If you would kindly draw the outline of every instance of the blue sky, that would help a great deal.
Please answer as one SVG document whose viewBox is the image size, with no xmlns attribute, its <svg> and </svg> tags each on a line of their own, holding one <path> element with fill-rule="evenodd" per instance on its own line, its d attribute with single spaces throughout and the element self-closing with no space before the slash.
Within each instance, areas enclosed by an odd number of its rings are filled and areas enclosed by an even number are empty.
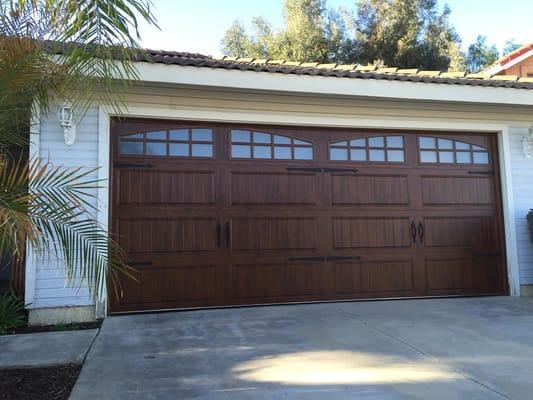
<svg viewBox="0 0 533 400">
<path fill-rule="evenodd" d="M 253 16 L 262 15 L 277 26 L 282 24 L 282 0 L 152 0 L 156 15 L 161 31 L 145 25 L 141 26 L 142 45 L 147 48 L 197 52 L 216 56 L 221 54 L 219 47 L 220 40 L 228 27 L 236 18 L 246 24 L 250 22 Z M 497 44 L 500 50 L 507 39 L 512 38 L 521 43 L 533 42 L 532 18 L 533 14 L 533 0 L 507 0 L 503 3 L 495 0 L 446 0 L 441 3 L 447 3 L 452 9 L 451 21 L 463 39 L 463 46 L 469 45 L 480 34 L 487 36 L 489 42 Z M 331 7 L 345 6 L 352 7 L 355 0 L 328 0 L 327 4 Z"/>
</svg>

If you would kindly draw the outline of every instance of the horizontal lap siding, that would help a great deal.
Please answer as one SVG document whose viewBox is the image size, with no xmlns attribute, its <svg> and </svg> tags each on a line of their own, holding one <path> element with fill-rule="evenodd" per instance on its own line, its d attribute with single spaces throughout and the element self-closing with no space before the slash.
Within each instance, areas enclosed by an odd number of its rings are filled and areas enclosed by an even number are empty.
<svg viewBox="0 0 533 400">
<path fill-rule="evenodd" d="M 523 155 L 522 138 L 529 133 L 527 128 L 516 128 L 510 127 L 512 175 L 515 209 L 518 249 L 518 254 L 520 269 L 520 276 L 521 284 L 533 284 L 533 244 L 530 240 L 530 236 L 527 226 L 526 216 L 529 210 L 533 208 L 533 159 L 528 159 Z"/>
<path fill-rule="evenodd" d="M 49 161 L 58 166 L 73 167 L 86 167 L 93 168 L 97 167 L 98 135 L 98 107 L 91 107 L 76 128 L 76 143 L 72 146 L 67 146 L 64 142 L 62 129 L 59 125 L 56 113 L 57 107 L 52 107 L 50 113 L 41 117 L 40 155 L 43 161 Z M 35 294 L 33 308 L 87 305 L 93 304 L 88 292 L 87 286 L 76 283 L 70 285 L 66 284 L 64 264 L 52 254 L 49 257 L 43 258 L 36 257 L 36 271 Z M 97 179 L 96 171 L 87 179 Z M 96 195 L 96 189 L 91 193 Z M 96 207 L 96 199 L 94 203 Z"/>
<path fill-rule="evenodd" d="M 308 116 L 330 118 L 342 118 L 349 122 L 350 118 L 372 118 L 459 122 L 497 123 L 511 126 L 523 123 L 531 123 L 531 108 L 483 105 L 440 104 L 436 102 L 386 101 L 375 99 L 352 99 L 345 97 L 321 97 L 282 93 L 241 93 L 228 90 L 203 90 L 186 87 L 174 88 L 145 86 L 132 88 L 125 96 L 130 106 L 187 110 L 234 111 L 263 115 L 274 114 L 304 118 Z M 98 162 L 98 108 L 90 108 L 82 122 L 78 124 L 76 143 L 71 148 L 64 144 L 62 131 L 57 121 L 56 108 L 47 116 L 43 116 L 41 128 L 41 156 L 59 165 L 96 167 Z M 522 128 L 511 128 L 512 171 L 518 240 L 521 284 L 533 283 L 533 248 L 530 242 L 525 224 L 525 214 L 533 205 L 533 161 L 524 158 L 521 148 L 521 138 L 527 131 Z M 92 303 L 86 293 L 65 287 L 61 267 L 56 270 L 58 275 L 50 276 L 50 267 L 42 267 L 43 263 L 38 261 L 35 300 L 35 307 L 42 307 Z"/>
</svg>

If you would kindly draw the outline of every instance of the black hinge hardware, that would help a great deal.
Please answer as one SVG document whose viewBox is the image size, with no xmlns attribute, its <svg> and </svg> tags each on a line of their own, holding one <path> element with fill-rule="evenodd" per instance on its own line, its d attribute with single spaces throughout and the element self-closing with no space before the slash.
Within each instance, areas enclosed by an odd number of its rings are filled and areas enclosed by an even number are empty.
<svg viewBox="0 0 533 400">
<path fill-rule="evenodd" d="M 286 167 L 287 171 L 307 172 L 319 172 L 317 173 L 323 172 L 323 168 L 319 167 Z"/>
<path fill-rule="evenodd" d="M 116 168 L 151 168 L 154 166 L 150 164 L 134 163 L 113 163 L 113 167 Z"/>
<path fill-rule="evenodd" d="M 326 259 L 326 257 L 322 256 L 295 256 L 287 258 L 290 261 L 325 261 Z"/>
<path fill-rule="evenodd" d="M 490 175 L 494 175 L 494 171 L 468 171 L 468 174 L 475 174 Z"/>
<path fill-rule="evenodd" d="M 349 172 L 354 173 L 358 171 L 356 168 L 340 168 L 320 167 L 287 167 L 287 171 L 308 172 L 326 173 L 343 172 Z"/>
<path fill-rule="evenodd" d="M 154 264 L 151 262 L 129 262 L 128 265 L 133 267 L 134 266 L 150 266 Z"/>
<path fill-rule="evenodd" d="M 326 256 L 326 261 L 334 261 L 351 260 L 360 260 L 361 258 L 361 256 Z"/>
<path fill-rule="evenodd" d="M 350 172 L 354 173 L 358 171 L 356 168 L 333 168 L 325 167 L 324 169 L 323 167 L 323 172 L 329 173 L 340 172 Z"/>
</svg>

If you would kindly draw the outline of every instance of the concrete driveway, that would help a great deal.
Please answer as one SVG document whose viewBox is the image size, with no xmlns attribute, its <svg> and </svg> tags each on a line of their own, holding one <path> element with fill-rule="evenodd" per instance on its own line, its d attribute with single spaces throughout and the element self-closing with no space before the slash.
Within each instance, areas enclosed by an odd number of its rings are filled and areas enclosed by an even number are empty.
<svg viewBox="0 0 533 400">
<path fill-rule="evenodd" d="M 446 399 L 488 400 L 495 399 L 532 399 L 533 393 L 533 299 L 501 297 L 479 298 L 357 302 L 261 307 L 146 314 L 111 317 L 105 320 L 103 327 L 89 354 L 72 395 L 71 400 L 92 399 L 203 399 L 208 400 L 231 399 L 328 399 Z"/>
</svg>

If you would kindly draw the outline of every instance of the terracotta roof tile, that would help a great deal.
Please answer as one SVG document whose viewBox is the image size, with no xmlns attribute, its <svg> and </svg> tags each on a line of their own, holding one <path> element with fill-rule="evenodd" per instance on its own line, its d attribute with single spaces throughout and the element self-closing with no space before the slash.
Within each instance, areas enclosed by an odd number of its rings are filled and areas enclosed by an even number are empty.
<svg viewBox="0 0 533 400">
<path fill-rule="evenodd" d="M 134 61 L 149 62 L 198 67 L 261 72 L 268 72 L 299 75 L 315 75 L 333 77 L 343 77 L 357 79 L 391 80 L 427 83 L 509 88 L 526 89 L 533 89 L 533 78 L 525 78 L 492 76 L 486 73 L 468 74 L 454 71 L 446 72 L 391 68 L 387 67 L 379 68 L 373 65 L 342 65 L 333 63 L 327 64 L 321 64 L 313 62 L 296 62 L 281 60 L 255 59 L 250 57 L 223 57 L 219 59 L 195 53 L 174 52 L 155 50 L 143 50 L 134 54 Z"/>
</svg>

